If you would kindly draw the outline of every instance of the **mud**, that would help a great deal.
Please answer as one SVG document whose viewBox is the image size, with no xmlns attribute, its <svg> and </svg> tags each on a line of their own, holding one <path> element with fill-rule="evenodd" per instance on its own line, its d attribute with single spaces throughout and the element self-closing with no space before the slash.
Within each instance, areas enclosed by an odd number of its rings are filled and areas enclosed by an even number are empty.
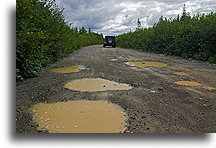
<svg viewBox="0 0 216 148">
<path fill-rule="evenodd" d="M 188 73 L 182 72 L 176 72 L 173 74 L 180 75 L 184 75 L 182 76 L 186 75 L 190 75 Z"/>
<path fill-rule="evenodd" d="M 197 83 L 199 82 L 189 81 L 179 81 L 177 82 L 176 83 L 176 84 L 190 86 L 201 86 L 203 84 Z"/>
<path fill-rule="evenodd" d="M 126 114 L 119 106 L 109 103 L 106 101 L 97 101 L 81 100 L 79 101 L 74 101 L 62 102 L 52 103 L 48 104 L 42 103 L 37 104 L 31 107 L 31 113 L 32 111 L 34 121 L 39 125 L 37 130 L 46 131 L 53 133 L 117 133 L 124 132 L 126 123 Z"/>
<path fill-rule="evenodd" d="M 127 62 L 126 64 L 133 66 L 144 67 L 163 67 L 167 66 L 167 64 L 159 62 Z"/>
<path fill-rule="evenodd" d="M 85 92 L 85 91 L 90 92 L 102 91 L 115 90 L 125 90 L 132 89 L 132 87 L 130 85 L 126 84 L 121 84 L 116 82 L 103 79 L 99 78 L 94 79 L 92 78 L 86 78 L 84 79 L 74 80 L 70 82 L 66 83 L 64 87 L 69 89 L 72 90 L 80 91 Z"/>
<path fill-rule="evenodd" d="M 130 58 L 130 60 L 142 60 L 139 58 Z"/>
<path fill-rule="evenodd" d="M 50 69 L 49 72 L 58 73 L 71 73 L 81 71 L 79 70 L 83 69 L 83 66 L 81 65 L 75 65 L 68 67 L 58 68 Z"/>
<path fill-rule="evenodd" d="M 175 83 L 179 85 L 192 86 L 201 87 L 208 90 L 215 90 L 215 88 L 210 86 L 207 86 L 197 82 L 189 81 L 179 81 Z"/>
</svg>

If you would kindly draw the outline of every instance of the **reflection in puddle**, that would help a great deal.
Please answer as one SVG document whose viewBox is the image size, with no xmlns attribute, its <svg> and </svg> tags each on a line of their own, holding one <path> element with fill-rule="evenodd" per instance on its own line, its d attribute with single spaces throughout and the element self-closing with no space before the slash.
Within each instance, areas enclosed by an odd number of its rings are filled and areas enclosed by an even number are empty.
<svg viewBox="0 0 216 148">
<path fill-rule="evenodd" d="M 107 80 L 98 78 L 92 79 L 94 78 L 86 78 L 84 79 L 74 80 L 70 82 L 66 83 L 64 87 L 72 90 L 85 91 L 92 92 L 99 91 L 116 90 L 125 90 L 132 89 L 132 87 L 128 84 L 117 83 L 117 82 Z"/>
<path fill-rule="evenodd" d="M 84 66 L 80 65 L 73 65 L 73 66 L 61 68 L 56 68 L 49 70 L 49 72 L 60 73 L 68 73 L 77 72 L 83 69 L 85 69 Z"/>
<path fill-rule="evenodd" d="M 190 75 L 188 73 L 182 72 L 176 72 L 173 74 L 180 75 Z"/>
<path fill-rule="evenodd" d="M 192 81 L 177 81 L 179 82 L 174 82 L 179 85 L 193 86 L 198 86 L 204 88 L 208 90 L 215 90 L 215 88 L 209 86 L 203 85 L 200 83 Z"/>
<path fill-rule="evenodd" d="M 144 67 L 163 67 L 167 66 L 167 64 L 158 62 L 127 62 L 126 64 L 133 66 Z"/>
<path fill-rule="evenodd" d="M 124 132 L 126 123 L 124 122 L 127 118 L 126 115 L 120 107 L 114 104 L 110 103 L 106 101 L 94 101 L 82 100 L 80 101 L 75 101 L 61 102 L 49 104 L 40 103 L 35 105 L 31 109 L 31 113 L 32 111 L 34 121 L 39 125 L 37 130 L 47 130 L 51 133 L 115 133 Z"/>
</svg>

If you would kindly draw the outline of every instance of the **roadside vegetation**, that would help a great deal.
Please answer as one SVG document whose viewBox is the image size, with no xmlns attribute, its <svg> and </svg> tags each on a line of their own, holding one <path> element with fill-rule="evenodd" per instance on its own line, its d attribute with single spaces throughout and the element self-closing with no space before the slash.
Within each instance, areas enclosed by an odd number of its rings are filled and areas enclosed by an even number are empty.
<svg viewBox="0 0 216 148">
<path fill-rule="evenodd" d="M 84 27 L 80 28 L 72 28 L 71 25 L 66 22 L 63 15 L 62 16 L 63 9 L 61 9 L 56 5 L 55 0 L 17 0 L 16 3 L 16 79 L 18 80 L 29 77 L 37 76 L 38 72 L 41 68 L 50 64 L 66 56 L 71 53 L 75 50 L 81 47 L 94 44 L 102 44 L 103 35 L 92 32 L 91 29 L 86 30 Z"/>
<path fill-rule="evenodd" d="M 185 7 L 183 9 L 183 13 L 175 18 L 167 18 L 162 16 L 159 20 L 153 27 L 141 29 L 137 29 L 136 31 L 127 33 L 117 36 L 116 41 L 117 39 L 117 46 L 125 48 L 131 48 L 146 52 L 152 52 L 160 54 L 171 55 L 182 57 L 187 59 L 191 59 L 203 61 L 207 61 L 211 63 L 216 63 L 216 56 L 215 41 L 216 35 L 215 37 L 216 29 L 216 13 L 204 14 L 197 14 L 193 16 L 186 12 Z"/>
</svg>

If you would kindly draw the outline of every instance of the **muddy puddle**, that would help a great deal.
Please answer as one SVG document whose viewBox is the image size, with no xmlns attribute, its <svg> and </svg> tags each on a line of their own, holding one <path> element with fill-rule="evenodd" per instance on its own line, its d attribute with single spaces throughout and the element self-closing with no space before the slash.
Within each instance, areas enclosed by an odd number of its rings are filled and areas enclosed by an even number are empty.
<svg viewBox="0 0 216 148">
<path fill-rule="evenodd" d="M 50 69 L 49 72 L 58 73 L 70 73 L 77 72 L 81 70 L 85 69 L 85 67 L 81 65 L 75 65 L 68 67 L 58 68 Z"/>
<path fill-rule="evenodd" d="M 202 88 L 204 88 L 208 90 L 216 90 L 214 87 L 202 85 Z"/>
<path fill-rule="evenodd" d="M 210 86 L 203 85 L 200 83 L 192 81 L 177 81 L 179 82 L 174 82 L 179 85 L 192 86 L 197 87 L 201 87 L 208 90 L 215 90 L 215 88 Z"/>
<path fill-rule="evenodd" d="M 140 60 L 140 58 L 137 58 L 134 57 L 130 58 L 130 60 Z"/>
<path fill-rule="evenodd" d="M 77 101 L 59 102 L 49 104 L 41 103 L 34 105 L 30 110 L 32 114 L 34 120 L 38 125 L 38 130 L 47 131 L 51 133 L 115 133 L 124 132 L 126 124 L 125 122 L 127 118 L 126 113 L 117 105 L 110 103 L 106 101 L 98 101 L 81 100 Z"/>
<path fill-rule="evenodd" d="M 203 85 L 197 82 L 191 81 L 179 81 L 175 83 L 179 85 L 193 86 L 199 86 Z"/>
<path fill-rule="evenodd" d="M 186 75 L 190 75 L 188 73 L 182 72 L 176 72 L 173 74 L 178 75 L 184 75 L 182 76 Z"/>
<path fill-rule="evenodd" d="M 128 84 L 118 83 L 113 81 L 105 80 L 107 79 L 95 78 L 85 78 L 83 79 L 74 80 L 65 84 L 64 87 L 68 89 L 73 90 L 85 92 L 85 91 L 90 92 L 102 91 L 113 90 L 128 90 L 133 88 Z"/>
<path fill-rule="evenodd" d="M 130 65 L 130 66 L 145 67 L 166 67 L 167 65 L 167 64 L 159 62 L 127 62 L 126 64 Z"/>
</svg>

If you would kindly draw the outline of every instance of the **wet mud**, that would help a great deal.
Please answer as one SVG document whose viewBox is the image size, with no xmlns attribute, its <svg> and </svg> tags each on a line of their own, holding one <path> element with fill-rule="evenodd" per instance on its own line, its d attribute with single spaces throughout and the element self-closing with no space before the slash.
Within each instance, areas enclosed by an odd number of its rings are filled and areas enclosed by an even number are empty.
<svg viewBox="0 0 216 148">
<path fill-rule="evenodd" d="M 82 79 L 74 80 L 65 84 L 64 87 L 68 89 L 73 90 L 85 92 L 85 91 L 90 92 L 102 91 L 115 90 L 128 90 L 133 88 L 128 84 L 117 83 L 117 82 L 107 80 L 99 78 L 86 78 Z"/>
<path fill-rule="evenodd" d="M 127 62 L 128 65 L 142 67 L 166 67 L 167 65 L 167 64 L 159 62 Z"/>
<path fill-rule="evenodd" d="M 82 65 L 75 65 L 68 67 L 58 68 L 50 69 L 49 72 L 58 73 L 71 73 L 80 71 L 83 67 Z"/>
<path fill-rule="evenodd" d="M 38 125 L 38 130 L 43 131 L 47 131 L 50 133 L 117 133 L 124 132 L 127 118 L 125 113 L 122 108 L 114 104 L 110 103 L 106 101 L 97 101 L 82 100 L 78 101 L 61 102 L 45 104 L 46 103 L 40 103 L 32 106 L 30 110 L 32 114 L 34 120 Z"/>
<path fill-rule="evenodd" d="M 173 74 L 178 75 L 182 75 L 185 76 L 190 74 L 183 72 L 176 72 Z"/>
</svg>

